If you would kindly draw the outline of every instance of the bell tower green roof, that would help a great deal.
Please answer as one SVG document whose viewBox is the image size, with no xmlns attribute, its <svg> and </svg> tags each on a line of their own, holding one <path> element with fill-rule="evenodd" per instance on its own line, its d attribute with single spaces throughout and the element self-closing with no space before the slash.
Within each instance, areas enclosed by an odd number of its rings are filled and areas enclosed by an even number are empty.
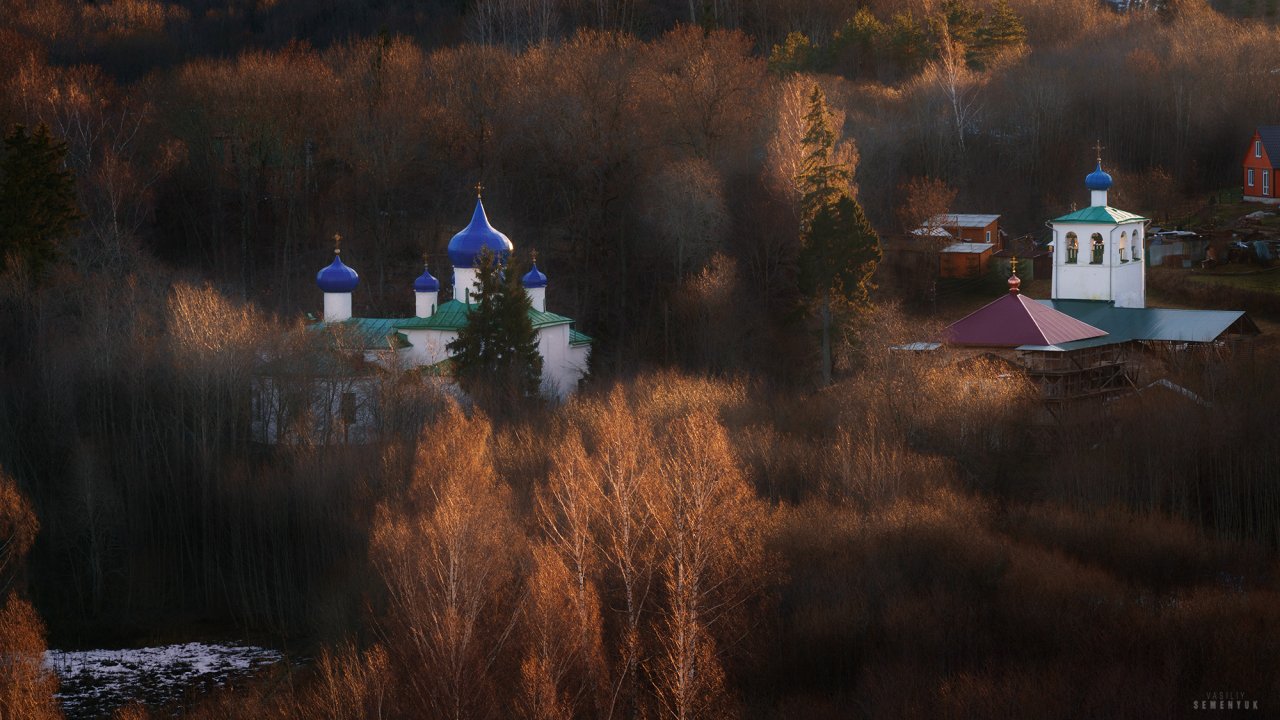
<svg viewBox="0 0 1280 720">
<path fill-rule="evenodd" d="M 1117 225 L 1123 223 L 1148 220 L 1147 218 L 1108 206 L 1095 206 L 1078 210 L 1054 219 L 1052 223 L 1076 223 L 1109 224 Z"/>
</svg>

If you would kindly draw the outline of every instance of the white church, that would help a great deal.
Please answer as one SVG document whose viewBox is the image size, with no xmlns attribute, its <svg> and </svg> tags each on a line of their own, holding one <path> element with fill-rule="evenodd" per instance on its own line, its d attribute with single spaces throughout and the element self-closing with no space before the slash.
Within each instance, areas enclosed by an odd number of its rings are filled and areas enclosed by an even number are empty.
<svg viewBox="0 0 1280 720">
<path fill-rule="evenodd" d="M 449 297 L 440 303 L 441 284 L 426 267 L 413 283 L 416 316 L 405 318 L 355 317 L 351 295 L 360 282 L 357 271 L 343 262 L 340 249 L 335 247 L 333 261 L 317 273 L 316 282 L 323 295 L 323 317 L 307 329 L 336 338 L 334 352 L 319 358 L 305 372 L 310 382 L 303 399 L 289 397 L 284 390 L 283 374 L 299 374 L 270 366 L 258 377 L 254 394 L 254 436 L 263 443 L 296 441 L 298 412 L 305 407 L 309 439 L 323 443 L 370 442 L 376 435 L 378 415 L 374 378 L 387 372 L 416 372 L 449 385 L 449 345 L 468 322 L 477 275 L 476 260 L 486 248 L 503 262 L 515 248 L 509 238 L 491 226 L 479 196 L 470 223 L 450 239 L 448 250 L 453 279 Z M 592 338 L 574 329 L 572 319 L 546 310 L 547 277 L 534 263 L 521 280 L 532 306 L 529 314 L 543 362 L 541 385 L 544 396 L 562 401 L 575 391 L 587 371 Z"/>
</svg>

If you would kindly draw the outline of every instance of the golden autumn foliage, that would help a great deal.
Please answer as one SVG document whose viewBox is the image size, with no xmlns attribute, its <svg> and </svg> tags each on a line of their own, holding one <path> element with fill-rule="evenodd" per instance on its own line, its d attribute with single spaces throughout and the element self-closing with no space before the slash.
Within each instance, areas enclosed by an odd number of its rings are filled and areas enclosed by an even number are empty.
<svg viewBox="0 0 1280 720">
<path fill-rule="evenodd" d="M 57 677 L 42 665 L 45 648 L 44 625 L 31 605 L 14 593 L 8 593 L 0 610 L 0 718 L 7 720 L 38 720 L 63 717 L 53 696 L 58 686 Z"/>
<path fill-rule="evenodd" d="M 933 282 L 916 267 L 883 276 L 875 313 L 841 332 L 833 387 L 813 391 L 813 337 L 798 322 L 796 172 L 806 90 L 822 85 L 867 218 L 884 233 L 944 210 L 999 211 L 1015 236 L 1076 201 L 1097 138 L 1118 178 L 1113 203 L 1171 219 L 1237 182 L 1240 145 L 1255 124 L 1280 116 L 1280 76 L 1259 65 L 1280 38 L 1263 2 L 1190 0 L 1118 16 L 1096 0 L 1010 0 L 1028 44 L 980 69 L 968 67 L 934 0 L 625 2 L 389 0 L 377 3 L 0 0 L 0 123 L 48 124 L 66 143 L 84 221 L 45 288 L 3 277 L 0 294 L 0 461 L 19 479 L 0 486 L 0 715 L 54 717 L 53 678 L 39 668 L 46 619 L 55 637 L 93 637 L 105 627 L 148 639 L 202 628 L 306 643 L 309 661 L 200 698 L 192 718 L 605 718 L 836 717 L 1179 716 L 1197 692 L 1237 688 L 1275 708 L 1280 692 L 1266 659 L 1280 655 L 1275 557 L 1280 543 L 1280 399 L 1264 344 L 1254 366 L 1179 367 L 1207 404 L 1149 393 L 1088 411 L 1084 422 L 1049 424 L 1026 384 L 1001 361 L 888 351 L 890 345 L 936 336 L 935 321 L 898 311 Z M 422 252 L 440 276 L 448 239 L 470 212 L 473 182 L 484 182 L 490 216 L 553 275 L 549 301 L 596 338 L 591 379 L 567 405 L 482 415 L 409 374 L 376 380 L 382 437 L 350 446 L 300 412 L 322 373 L 306 363 L 322 339 L 275 320 L 319 310 L 313 272 L 331 258 L 327 237 L 344 234 L 343 256 L 361 271 L 357 315 L 406 317 Z M 793 32 L 813 44 L 869 30 L 907 59 L 892 67 L 847 45 L 825 75 L 771 73 L 763 58 Z M 254 441 L 250 387 L 266 357 L 300 376 L 282 445 Z M 1280 317 L 1277 298 L 1221 287 L 1186 288 L 1183 274 L 1152 271 L 1150 289 L 1199 304 Z M 169 710 L 129 705 L 119 718 L 166 717 Z"/>
<path fill-rule="evenodd" d="M 35 610 L 20 594 L 25 561 L 39 528 L 39 524 L 30 505 L 10 476 L 0 468 L 0 604 L 0 720 L 39 720 L 63 717 L 53 696 L 58 686 L 57 677 L 43 665 L 45 646 L 45 626 Z"/>
</svg>

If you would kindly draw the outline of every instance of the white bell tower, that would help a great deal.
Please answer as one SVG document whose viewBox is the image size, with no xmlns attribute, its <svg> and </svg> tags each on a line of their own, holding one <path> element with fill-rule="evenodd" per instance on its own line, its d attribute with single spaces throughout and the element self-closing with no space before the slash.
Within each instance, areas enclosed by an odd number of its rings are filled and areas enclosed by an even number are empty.
<svg viewBox="0 0 1280 720">
<path fill-rule="evenodd" d="M 1102 169 L 1099 144 L 1096 169 L 1085 178 L 1085 184 L 1091 195 L 1091 206 L 1051 220 L 1049 226 L 1053 231 L 1054 261 L 1051 296 L 1055 300 L 1088 300 L 1113 302 L 1117 307 L 1145 308 L 1145 230 L 1148 220 L 1138 215 L 1111 207 L 1107 203 L 1107 192 L 1112 184 L 1112 177 Z"/>
</svg>

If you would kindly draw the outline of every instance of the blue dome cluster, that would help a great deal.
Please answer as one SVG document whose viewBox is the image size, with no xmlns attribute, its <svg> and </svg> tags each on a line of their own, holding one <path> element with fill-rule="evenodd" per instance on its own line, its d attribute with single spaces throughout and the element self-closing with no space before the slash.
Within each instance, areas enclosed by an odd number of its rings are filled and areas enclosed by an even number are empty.
<svg viewBox="0 0 1280 720">
<path fill-rule="evenodd" d="M 356 271 L 342 263 L 340 256 L 336 254 L 332 263 L 318 272 L 316 280 L 321 290 L 326 293 L 350 293 L 358 286 L 358 275 Z"/>
<path fill-rule="evenodd" d="M 481 200 L 477 199 L 476 207 L 469 225 L 453 237 L 448 246 L 448 254 L 453 267 L 471 268 L 475 266 L 476 258 L 484 248 L 490 249 L 500 261 L 504 261 L 514 247 L 507 236 L 493 228 L 488 221 Z"/>
<path fill-rule="evenodd" d="M 1088 190 L 1095 191 L 1104 191 L 1109 189 L 1113 183 L 1112 177 L 1102 169 L 1099 161 L 1095 170 L 1086 176 L 1085 183 Z"/>
<path fill-rule="evenodd" d="M 424 269 L 424 273 L 414 280 L 413 287 L 415 292 L 435 292 L 439 290 L 439 283 L 437 279 L 429 273 L 429 269 Z"/>
<path fill-rule="evenodd" d="M 546 275 L 539 271 L 535 262 L 529 272 L 522 277 L 522 285 L 526 288 L 546 288 L 548 279 Z"/>
</svg>

